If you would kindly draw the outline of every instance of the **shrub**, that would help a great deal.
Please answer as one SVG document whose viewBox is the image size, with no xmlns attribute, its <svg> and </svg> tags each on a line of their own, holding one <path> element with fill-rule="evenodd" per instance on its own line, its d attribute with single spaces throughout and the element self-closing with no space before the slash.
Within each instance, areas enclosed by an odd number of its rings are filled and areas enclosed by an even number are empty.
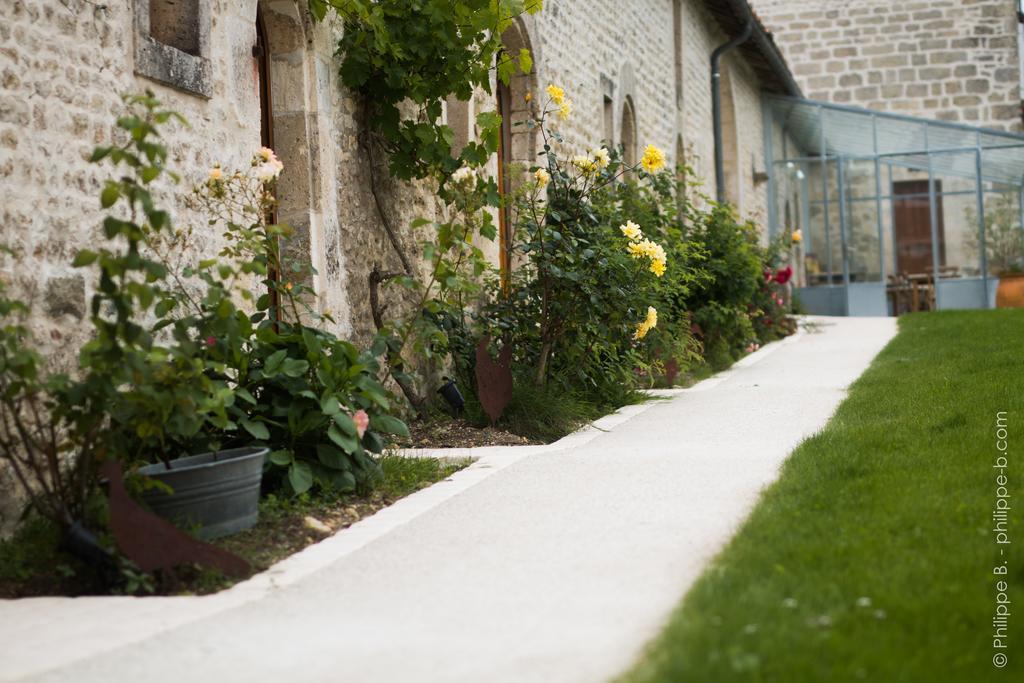
<svg viewBox="0 0 1024 683">
<path fill-rule="evenodd" d="M 511 259 L 515 265 L 506 291 L 498 292 L 484 312 L 484 326 L 491 336 L 513 346 L 515 368 L 529 368 L 529 381 L 540 387 L 552 381 L 571 391 L 599 403 L 618 400 L 632 391 L 636 369 L 649 365 L 639 343 L 657 324 L 657 310 L 652 306 L 655 283 L 672 267 L 664 248 L 631 223 L 616 225 L 602 221 L 594 206 L 594 194 L 629 172 L 637 172 L 641 165 L 652 174 L 664 167 L 664 154 L 650 146 L 641 164 L 627 168 L 604 147 L 566 160 L 554 148 L 562 139 L 551 127 L 553 117 L 567 118 L 564 91 L 551 85 L 542 110 L 523 124 L 537 129 L 544 140 L 543 165 L 531 168 L 531 179 L 521 185 L 515 198 L 515 227 Z"/>
<path fill-rule="evenodd" d="M 756 226 L 752 223 L 739 221 L 733 208 L 727 205 L 711 203 L 707 212 L 699 216 L 687 233 L 688 238 L 696 242 L 704 257 L 701 265 L 708 275 L 698 283 L 686 299 L 685 306 L 691 311 L 705 347 L 705 356 L 713 367 L 722 367 L 729 364 L 756 339 L 748 314 L 750 305 L 762 282 L 764 267 Z"/>
</svg>

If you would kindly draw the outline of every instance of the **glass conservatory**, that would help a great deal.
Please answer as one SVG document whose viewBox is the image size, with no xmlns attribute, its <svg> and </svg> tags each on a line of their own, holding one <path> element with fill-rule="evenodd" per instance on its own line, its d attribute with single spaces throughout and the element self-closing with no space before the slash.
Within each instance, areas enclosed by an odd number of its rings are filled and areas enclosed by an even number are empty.
<svg viewBox="0 0 1024 683">
<path fill-rule="evenodd" d="M 913 310 L 993 307 L 998 273 L 1021 263 L 1020 234 L 1024 220 L 1024 136 L 967 126 L 786 97 L 767 96 L 765 111 L 766 156 L 772 165 L 769 175 L 769 234 L 800 230 L 803 240 L 793 248 L 796 292 L 806 312 L 831 315 L 891 315 Z"/>
</svg>

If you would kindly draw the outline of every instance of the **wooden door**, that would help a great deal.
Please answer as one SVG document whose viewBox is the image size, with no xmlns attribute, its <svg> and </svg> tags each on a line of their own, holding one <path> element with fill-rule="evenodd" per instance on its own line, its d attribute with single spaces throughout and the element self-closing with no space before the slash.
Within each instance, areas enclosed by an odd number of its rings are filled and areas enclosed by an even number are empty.
<svg viewBox="0 0 1024 683">
<path fill-rule="evenodd" d="M 893 181 L 894 228 L 896 271 L 909 274 L 930 273 L 934 265 L 933 260 L 929 187 L 927 180 L 914 180 L 910 181 Z M 935 180 L 935 192 L 939 257 L 939 266 L 945 265 L 945 253 L 941 182 Z"/>
</svg>

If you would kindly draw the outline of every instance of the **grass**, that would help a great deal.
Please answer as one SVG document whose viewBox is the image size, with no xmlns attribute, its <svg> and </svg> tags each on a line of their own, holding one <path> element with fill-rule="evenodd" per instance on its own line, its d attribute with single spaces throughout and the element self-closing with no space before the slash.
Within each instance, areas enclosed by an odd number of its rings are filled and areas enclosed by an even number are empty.
<svg viewBox="0 0 1024 683">
<path fill-rule="evenodd" d="M 295 497 L 269 495 L 260 500 L 260 521 L 254 528 L 213 542 L 246 559 L 255 574 L 266 569 L 278 561 L 324 538 L 327 534 L 312 528 L 306 523 L 307 516 L 314 518 L 334 532 L 344 528 L 408 495 L 445 478 L 466 466 L 468 462 L 448 462 L 427 458 L 407 458 L 385 454 L 379 460 L 382 475 L 373 487 L 353 494 L 337 494 L 327 491 Z M 84 595 L 109 592 L 110 587 L 103 585 L 92 570 L 59 548 L 60 536 L 56 526 L 35 516 L 28 520 L 11 540 L 0 543 L 0 599 L 40 595 Z M 155 592 L 163 594 L 203 594 L 217 592 L 235 582 L 215 571 L 184 567 L 147 583 Z M 146 593 L 136 585 L 127 592 Z M 124 591 L 123 585 L 116 590 Z"/>
<path fill-rule="evenodd" d="M 741 530 L 694 585 L 662 634 L 621 683 L 696 681 L 1024 681 L 1024 542 L 1019 511 L 1011 514 L 1008 545 L 996 545 L 992 517 L 996 496 L 996 412 L 1006 410 L 1009 423 L 1009 481 L 1011 501 L 1024 498 L 1024 460 L 1014 455 L 1024 452 L 1024 310 L 923 313 L 901 318 L 899 334 L 855 384 L 829 425 L 794 451 Z M 1008 663 L 1003 671 L 993 667 L 993 620 L 997 578 L 1008 580 L 1010 599 L 1019 607 L 1009 619 Z M 1007 567 L 1007 577 L 993 576 L 993 567 Z"/>
</svg>

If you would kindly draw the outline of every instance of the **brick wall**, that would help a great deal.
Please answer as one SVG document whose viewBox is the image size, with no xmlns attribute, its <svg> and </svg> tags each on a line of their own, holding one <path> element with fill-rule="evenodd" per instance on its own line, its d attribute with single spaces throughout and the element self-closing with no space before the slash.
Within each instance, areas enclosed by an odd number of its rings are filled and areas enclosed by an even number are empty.
<svg viewBox="0 0 1024 683">
<path fill-rule="evenodd" d="M 1021 132 L 1019 47 L 1015 3 L 1010 0 L 940 0 L 897 2 L 887 0 L 751 0 L 755 9 L 774 36 L 808 98 L 857 105 L 879 110 Z"/>
</svg>

